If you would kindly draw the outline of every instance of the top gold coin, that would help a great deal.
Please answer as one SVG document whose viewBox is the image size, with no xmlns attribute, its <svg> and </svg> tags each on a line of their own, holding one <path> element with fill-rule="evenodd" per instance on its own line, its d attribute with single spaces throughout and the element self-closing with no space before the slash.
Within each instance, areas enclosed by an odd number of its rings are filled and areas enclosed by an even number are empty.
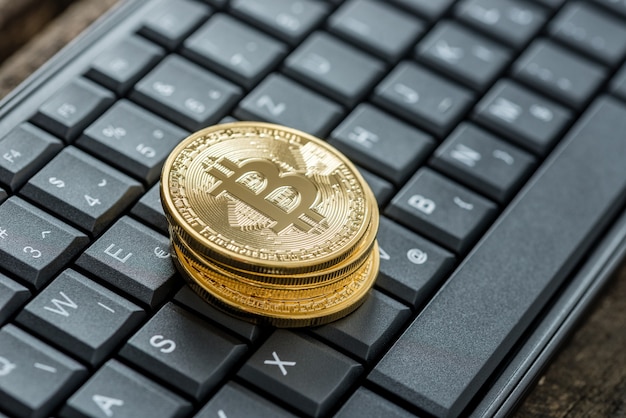
<svg viewBox="0 0 626 418">
<path fill-rule="evenodd" d="M 362 247 L 364 237 L 375 238 L 366 231 L 378 228 L 378 211 L 373 194 L 357 170 L 346 157 L 325 142 L 303 132 L 273 124 L 257 122 L 236 122 L 216 126 L 194 133 L 176 147 L 165 163 L 161 180 L 161 193 L 163 205 L 173 230 L 195 250 L 210 258 L 235 267 L 275 274 L 294 274 L 326 268 L 352 255 L 356 249 Z"/>
</svg>

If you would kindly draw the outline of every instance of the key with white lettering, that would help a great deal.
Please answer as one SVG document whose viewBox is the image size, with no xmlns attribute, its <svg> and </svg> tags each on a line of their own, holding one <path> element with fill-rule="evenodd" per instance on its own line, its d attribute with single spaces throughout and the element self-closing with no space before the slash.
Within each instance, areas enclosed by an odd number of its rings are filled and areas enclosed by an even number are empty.
<svg viewBox="0 0 626 418">
<path fill-rule="evenodd" d="M 494 85 L 476 106 L 474 112 L 475 119 L 516 144 L 539 155 L 546 155 L 558 139 L 572 117 L 572 113 L 564 107 L 520 85 L 509 80 L 501 80 Z"/>
<path fill-rule="evenodd" d="M 285 330 L 276 330 L 240 369 L 238 375 L 261 390 L 266 391 L 275 397 L 288 403 L 305 414 L 316 418 L 325 415 L 351 386 L 361 374 L 363 368 L 360 364 L 325 345 L 308 337 Z"/>
<path fill-rule="evenodd" d="M 152 186 L 146 194 L 144 194 L 131 210 L 132 214 L 155 228 L 164 234 L 168 234 L 168 223 L 161 203 L 160 194 L 160 184 L 158 183 Z"/>
<path fill-rule="evenodd" d="M 205 20 L 212 12 L 211 8 L 198 2 L 194 2 L 189 0 L 170 0 L 159 3 L 158 7 L 154 7 L 147 14 L 139 31 L 143 35 L 152 40 L 170 49 L 174 49 L 182 42 L 185 37 Z"/>
<path fill-rule="evenodd" d="M 196 400 L 202 399 L 221 382 L 247 351 L 246 345 L 179 306 L 168 303 L 133 336 L 120 351 L 121 357 L 150 373 L 174 385 Z"/>
<path fill-rule="evenodd" d="M 148 184 L 153 184 L 159 177 L 164 160 L 178 143 L 187 136 L 188 132 L 170 123 L 134 104 L 124 99 L 119 101 L 104 114 L 87 128 L 75 144 L 80 147 L 90 151 L 112 165 L 130 174 Z"/>
<path fill-rule="evenodd" d="M 54 410 L 87 376 L 87 370 L 82 365 L 16 327 L 10 324 L 0 329 L 0 397 L 2 409 L 12 416 L 48 417 Z"/>
<path fill-rule="evenodd" d="M 92 273 L 104 281 L 137 299 L 141 302 L 153 308 L 163 302 L 175 285 L 174 280 L 175 271 L 169 254 L 169 240 L 151 229 L 128 217 L 123 217 L 118 221 L 80 256 L 76 264 Z"/>
<path fill-rule="evenodd" d="M 69 84 L 65 85 L 43 104 L 32 118 L 32 122 L 69 142 L 74 140 L 86 126 L 98 117 L 115 99 L 115 94 L 86 79 L 78 78 Z"/>
<path fill-rule="evenodd" d="M 49 214 L 17 197 L 13 196 L 0 205 L 0 265 L 29 285 L 39 289 L 46 283 L 88 243 L 88 239 L 86 235 L 60 221 Z"/>
<path fill-rule="evenodd" d="M 24 327 L 62 347 L 77 357 L 93 366 L 100 364 L 123 339 L 137 326 L 144 316 L 144 310 L 73 270 L 68 269 L 62 273 L 47 287 L 30 302 L 26 306 L 17 316 L 16 321 Z"/>
<path fill-rule="evenodd" d="M 26 123 L 16 127 L 0 140 L 0 184 L 4 185 L 11 190 L 15 191 L 20 187 L 35 173 L 44 165 L 61 149 L 63 145 L 61 141 L 44 131 L 32 125 Z"/>
<path fill-rule="evenodd" d="M 377 238 L 379 244 L 380 262 L 379 274 L 376 280 L 375 286 L 387 292 L 415 309 L 420 307 L 447 276 L 455 264 L 455 256 L 448 251 L 432 243 L 386 217 L 381 216 Z"/>
<path fill-rule="evenodd" d="M 24 303 L 30 298 L 30 292 L 24 287 L 12 280 L 0 273 L 0 326 Z"/>
<path fill-rule="evenodd" d="M 22 189 L 21 193 L 72 223 L 94 235 L 98 235 L 105 228 L 144 190 L 141 184 L 82 151 L 71 146 L 66 148 L 32 178 Z"/>
<path fill-rule="evenodd" d="M 154 69 L 135 85 L 130 97 L 134 100 L 163 117 L 191 131 L 195 131 L 217 122 L 229 112 L 232 107 L 240 97 L 242 92 L 240 88 L 232 83 L 177 55 L 169 55 Z"/>
<path fill-rule="evenodd" d="M 467 252 L 490 223 L 497 211 L 496 205 L 490 201 L 472 192 L 437 173 L 427 168 L 421 168 L 409 181 L 394 198 L 384 213 L 415 231 L 460 254 Z"/>
<path fill-rule="evenodd" d="M 61 416 L 70 418 L 87 417 L 117 418 L 152 417 L 164 417 L 181 418 L 187 416 L 192 410 L 192 405 L 186 400 L 150 380 L 144 376 L 115 360 L 110 360 L 91 377 L 67 402 L 61 411 Z"/>
<path fill-rule="evenodd" d="M 247 417 L 264 418 L 292 418 L 296 417 L 265 398 L 260 396 L 238 384 L 233 382 L 229 382 L 220 389 L 211 399 L 193 418 L 235 418 L 239 417 L 243 418 Z"/>
<path fill-rule="evenodd" d="M 463 184 L 473 188 L 490 198 L 500 203 L 505 203 L 521 185 L 530 173 L 536 162 L 535 158 L 523 151 L 472 124 L 464 123 L 457 128 L 435 152 L 434 156 L 431 160 L 431 165 Z"/>
</svg>

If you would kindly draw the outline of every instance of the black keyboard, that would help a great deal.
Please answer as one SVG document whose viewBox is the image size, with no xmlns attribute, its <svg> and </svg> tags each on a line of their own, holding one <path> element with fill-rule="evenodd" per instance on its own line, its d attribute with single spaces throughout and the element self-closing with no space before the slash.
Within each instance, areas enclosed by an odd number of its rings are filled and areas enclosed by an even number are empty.
<svg viewBox="0 0 626 418">
<path fill-rule="evenodd" d="M 626 3 L 617 1 L 511 0 L 131 0 L 123 3 L 1 103 L 0 119 L 0 416 L 119 417 L 409 417 L 504 416 L 509 414 L 626 253 L 626 65 Z M 279 331 L 238 320 L 201 301 L 183 282 L 170 260 L 167 226 L 159 200 L 158 183 L 162 163 L 174 146 L 191 132 L 216 123 L 237 119 L 269 121 L 293 127 L 327 139 L 357 164 L 376 195 L 382 216 L 379 233 L 381 268 L 374 288 L 363 306 L 348 317 L 323 327 Z"/>
</svg>

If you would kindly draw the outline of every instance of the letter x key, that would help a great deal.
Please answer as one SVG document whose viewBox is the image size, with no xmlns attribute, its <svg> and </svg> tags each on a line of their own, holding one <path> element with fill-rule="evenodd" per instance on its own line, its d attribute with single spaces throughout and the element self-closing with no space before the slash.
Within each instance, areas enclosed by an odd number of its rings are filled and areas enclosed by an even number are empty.
<svg viewBox="0 0 626 418">
<path fill-rule="evenodd" d="M 274 365 L 278 366 L 280 370 L 283 375 L 287 375 L 288 374 L 287 370 L 284 366 L 295 366 L 297 362 L 291 361 L 281 361 L 276 352 L 274 350 L 272 353 L 274 360 L 266 360 L 265 359 L 264 364 L 269 365 Z"/>
</svg>

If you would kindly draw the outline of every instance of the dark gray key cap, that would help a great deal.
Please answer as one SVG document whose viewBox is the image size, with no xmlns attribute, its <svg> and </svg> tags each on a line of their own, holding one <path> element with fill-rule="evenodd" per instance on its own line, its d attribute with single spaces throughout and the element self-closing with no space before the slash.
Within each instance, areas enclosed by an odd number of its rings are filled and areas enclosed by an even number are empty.
<svg viewBox="0 0 626 418">
<path fill-rule="evenodd" d="M 505 142 L 493 135 L 471 124 L 461 124 L 436 151 L 431 161 L 431 165 L 463 184 L 473 188 L 490 198 L 500 203 L 505 203 L 519 187 L 529 174 L 536 162 L 532 156 Z"/>
<path fill-rule="evenodd" d="M 266 418 L 287 418 L 295 416 L 251 391 L 233 382 L 230 382 L 224 386 L 220 390 L 199 412 L 194 418 L 219 418 L 228 417 L 235 418 L 239 417 L 243 418 L 247 417 Z"/>
<path fill-rule="evenodd" d="M 220 382 L 247 351 L 246 345 L 238 341 L 178 306 L 171 304 L 167 304 L 142 327 L 126 344 L 120 352 L 121 357 L 163 380 L 172 384 L 197 400 L 201 399 Z"/>
<path fill-rule="evenodd" d="M 293 45 L 297 44 L 310 32 L 318 26 L 329 11 L 329 5 L 315 0 L 299 0 L 287 2 L 283 0 L 231 0 L 230 5 L 232 12 L 252 22 L 273 35 Z"/>
<path fill-rule="evenodd" d="M 394 198 L 385 213 L 415 231 L 458 253 L 464 253 L 474 244 L 481 232 L 485 230 L 496 213 L 496 206 L 491 202 L 455 183 L 427 168 L 422 168 L 409 181 Z"/>
<path fill-rule="evenodd" d="M 379 207 L 384 207 L 389 200 L 393 195 L 395 190 L 392 184 L 385 180 L 375 175 L 364 169 L 360 168 L 359 167 L 359 171 L 373 192 Z"/>
<path fill-rule="evenodd" d="M 505 43 L 512 47 L 519 49 L 527 44 L 543 25 L 547 17 L 546 10 L 528 1 L 510 0 L 463 0 L 455 7 L 455 14 L 459 19 L 484 32 L 492 38 Z"/>
<path fill-rule="evenodd" d="M 551 23 L 550 30 L 551 35 L 583 53 L 600 60 L 606 64 L 614 66 L 620 63 L 626 53 L 626 29 L 622 20 L 591 5 L 580 3 L 570 3 L 565 6 Z"/>
<path fill-rule="evenodd" d="M 346 154 L 353 161 L 380 176 L 398 185 L 403 184 L 407 177 L 414 173 L 420 163 L 424 161 L 436 144 L 432 137 L 403 122 L 398 120 L 368 104 L 360 104 L 331 134 L 330 143 Z"/>
<path fill-rule="evenodd" d="M 126 100 L 120 100 L 103 115 L 86 129 L 76 144 L 96 155 L 117 168 L 130 174 L 148 184 L 152 184 L 159 178 L 163 163 L 174 147 L 190 133 L 154 115 Z"/>
<path fill-rule="evenodd" d="M 484 238 L 370 375 L 369 379 L 407 401 L 436 416 L 455 416 L 460 413 L 526 329 L 608 223 L 620 209 L 626 195 L 626 152 L 622 134 L 626 129 L 626 106 L 611 98 L 602 98 L 592 105 L 561 145 Z M 577 185 L 575 190 L 563 187 L 564 183 Z"/>
<path fill-rule="evenodd" d="M 30 298 L 30 291 L 2 274 L 0 274 L 0 326 L 24 303 Z"/>
<path fill-rule="evenodd" d="M 379 245 L 380 261 L 380 270 L 375 285 L 414 308 L 421 306 L 451 270 L 456 262 L 453 254 L 430 242 L 385 217 L 381 217 L 377 239 Z"/>
<path fill-rule="evenodd" d="M 54 408 L 66 398 L 87 376 L 87 370 L 80 364 L 14 326 L 9 324 L 0 330 L 0 369 L 1 373 L 0 386 L 0 398 L 3 410 L 14 416 L 47 417 L 52 413 Z"/>
<path fill-rule="evenodd" d="M 626 3 L 622 0 L 594 0 L 596 4 L 600 4 L 608 8 L 613 11 L 618 13 L 624 17 L 626 17 Z M 560 0 L 561 2 L 565 0 Z"/>
<path fill-rule="evenodd" d="M 376 103 L 439 136 L 444 136 L 451 131 L 471 106 L 473 99 L 473 93 L 466 89 L 455 84 L 416 64 L 409 62 L 402 62 L 377 86 L 373 99 Z"/>
<path fill-rule="evenodd" d="M 233 84 L 189 61 L 176 55 L 169 55 L 159 65 L 139 82 L 131 94 L 131 98 L 163 117 L 180 125 L 189 130 L 195 131 L 217 122 L 228 113 L 241 94 L 241 89 Z"/>
<path fill-rule="evenodd" d="M 571 112 L 565 108 L 509 80 L 501 80 L 493 87 L 475 107 L 475 119 L 522 147 L 540 155 L 545 155 L 553 146 L 569 123 L 572 116 Z"/>
<path fill-rule="evenodd" d="M 0 205 L 0 264 L 3 268 L 17 276 L 28 284 L 38 289 L 46 283 L 88 243 L 87 236 L 50 215 L 26 202 L 15 195 Z"/>
<path fill-rule="evenodd" d="M 335 416 L 335 418 L 360 418 L 369 416 L 374 417 L 397 418 L 413 418 L 416 416 L 373 392 L 365 388 L 361 387 L 348 399 L 344 405 Z"/>
<path fill-rule="evenodd" d="M 164 234 L 168 234 L 168 223 L 161 203 L 160 194 L 160 183 L 157 183 L 145 194 L 141 198 L 132 209 L 131 213 L 145 222 L 154 227 Z"/>
<path fill-rule="evenodd" d="M 126 338 L 144 317 L 144 313 L 140 308 L 75 271 L 67 269 L 62 273 L 18 314 L 16 321 L 23 326 L 57 345 L 93 366 L 100 364 L 122 340 Z"/>
<path fill-rule="evenodd" d="M 130 204 L 143 190 L 142 186 L 136 181 L 112 168 L 91 156 L 73 147 L 67 147 L 29 181 L 23 188 L 21 193 L 45 207 L 51 210 L 68 221 L 93 234 L 97 235 Z"/>
<path fill-rule="evenodd" d="M 219 309 L 208 303 L 201 298 L 192 290 L 187 286 L 183 286 L 174 297 L 175 301 L 199 315 L 219 325 L 223 328 L 250 342 L 255 341 L 261 334 L 261 327 L 250 322 L 242 320 Z"/>
<path fill-rule="evenodd" d="M 346 38 L 371 53 L 379 56 L 389 62 L 397 62 L 413 44 L 424 29 L 423 22 L 401 11 L 382 3 L 369 0 L 350 0 L 342 5 L 330 18 L 328 24 L 330 30 Z"/>
<path fill-rule="evenodd" d="M 205 20 L 210 15 L 211 11 L 209 7 L 198 2 L 187 0 L 168 0 L 160 2 L 147 14 L 139 31 L 143 35 L 156 42 L 170 49 L 174 49 L 182 42 L 184 38 Z"/>
<path fill-rule="evenodd" d="M 44 131 L 30 124 L 22 124 L 10 131 L 0 142 L 0 182 L 11 190 L 15 191 L 20 187 L 36 172 L 56 154 L 62 147 L 62 142 Z"/>
<path fill-rule="evenodd" d="M 481 91 L 485 90 L 502 71 L 510 60 L 510 52 L 499 44 L 454 22 L 446 21 L 437 24 L 416 47 L 416 53 L 419 59 L 428 63 L 444 73 L 476 90 Z"/>
<path fill-rule="evenodd" d="M 374 84 L 383 74 L 384 66 L 382 62 L 378 60 L 325 32 L 318 32 L 311 35 L 285 60 L 284 72 L 314 89 L 349 107 L 353 106 L 365 96 Z"/>
<path fill-rule="evenodd" d="M 355 311 L 348 316 L 332 323 L 311 330 L 313 334 L 340 347 L 344 350 L 354 355 L 360 360 L 367 363 L 371 363 L 377 359 L 390 344 L 395 335 L 403 328 L 412 311 L 406 306 L 383 294 L 373 289 L 363 304 Z"/>
<path fill-rule="evenodd" d="M 261 78 L 274 68 L 279 61 L 287 52 L 285 45 L 269 36 L 225 14 L 217 14 L 185 41 L 183 53 L 187 56 L 197 61 L 223 76 L 247 88 L 251 88 L 259 82 Z"/>
<path fill-rule="evenodd" d="M 235 112 L 235 116 L 241 120 L 262 120 L 296 128 L 314 135 L 323 137 L 335 126 L 342 116 L 343 110 L 339 105 L 309 90 L 281 75 L 272 74 L 267 77 L 251 92 L 242 100 Z"/>
<path fill-rule="evenodd" d="M 237 375 L 277 398 L 285 401 L 295 408 L 310 416 L 317 417 L 323 416 L 355 381 L 363 370 L 362 366 L 347 357 L 316 341 L 285 330 L 277 330 L 270 337 L 251 357 L 242 367 Z"/>
<path fill-rule="evenodd" d="M 123 217 L 118 221 L 80 256 L 76 263 L 81 267 L 89 271 L 104 281 L 114 286 L 153 308 L 161 303 L 173 288 L 175 271 L 170 256 L 168 239 L 136 221 L 127 217 Z"/>
<path fill-rule="evenodd" d="M 393 3 L 398 5 L 422 16 L 431 21 L 433 21 L 439 18 L 448 10 L 455 0 L 392 0 Z"/>
<path fill-rule="evenodd" d="M 137 81 L 154 66 L 159 59 L 165 54 L 163 49 L 144 39 L 137 36 L 132 36 L 121 41 L 112 47 L 103 52 L 95 58 L 86 74 L 86 76 L 121 95 L 125 93 Z"/>
<path fill-rule="evenodd" d="M 164 417 L 181 418 L 187 416 L 192 410 L 192 405 L 186 400 L 164 388 L 119 362 L 115 360 L 110 360 L 91 377 L 67 402 L 61 411 L 61 416 L 69 418 L 98 417 L 132 418 L 137 417 Z"/>
<path fill-rule="evenodd" d="M 513 66 L 513 71 L 516 77 L 544 93 L 569 106 L 580 109 L 589 101 L 606 76 L 606 69 L 549 41 L 539 40 L 531 44 Z"/>
<path fill-rule="evenodd" d="M 113 93 L 86 79 L 78 78 L 63 87 L 58 91 L 43 104 L 32 118 L 32 122 L 69 142 L 75 139 L 86 126 L 94 120 L 112 104 L 115 97 Z"/>
</svg>

